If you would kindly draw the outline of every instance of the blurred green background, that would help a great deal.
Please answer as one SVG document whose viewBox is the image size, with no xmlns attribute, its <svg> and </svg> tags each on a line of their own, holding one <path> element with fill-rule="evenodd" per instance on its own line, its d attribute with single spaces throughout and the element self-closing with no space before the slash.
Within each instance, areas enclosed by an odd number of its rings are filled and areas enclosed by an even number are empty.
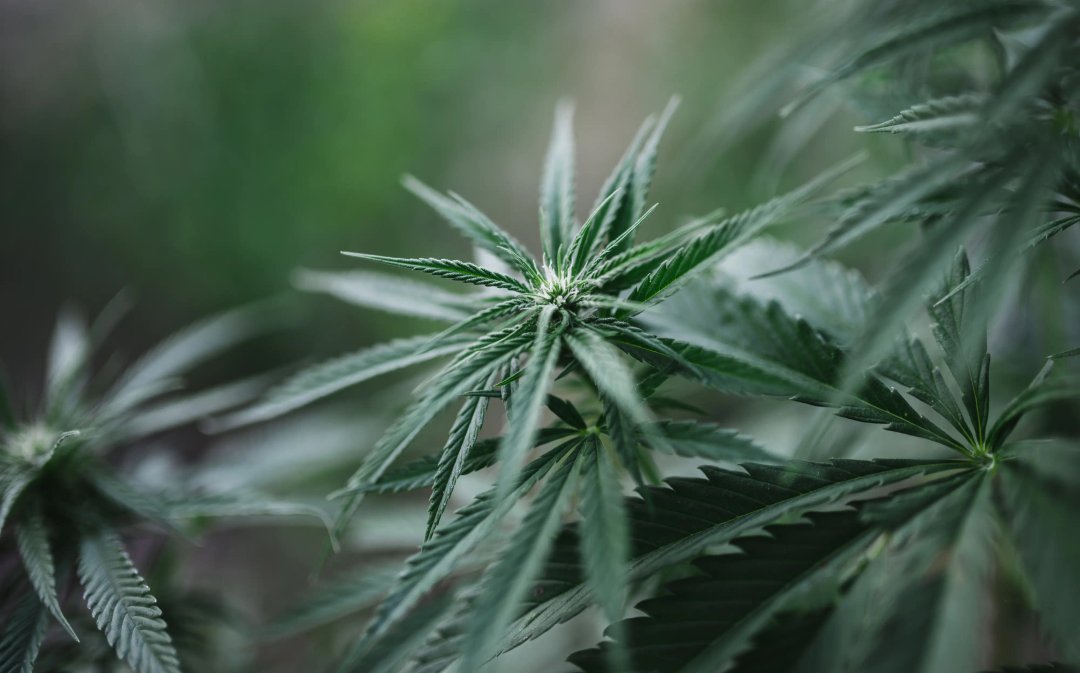
<svg viewBox="0 0 1080 673">
<path fill-rule="evenodd" d="M 468 256 L 468 247 L 398 183 L 403 172 L 465 195 L 530 245 L 536 243 L 536 189 L 554 105 L 562 96 L 576 100 L 581 201 L 587 204 L 642 119 L 677 93 L 684 101 L 662 150 L 656 195 L 662 206 L 647 228 L 668 229 L 689 213 L 744 206 L 771 195 L 777 186 L 753 179 L 778 126 L 771 118 L 754 134 L 726 139 L 717 128 L 734 81 L 767 51 L 784 47 L 783 35 L 805 29 L 805 18 L 778 0 L 753 3 L 627 0 L 508 3 L 489 1 L 303 2 L 288 0 L 45 2 L 6 0 L 2 5 L 0 56 L 0 183 L 4 212 L 0 235 L 1 352 L 16 382 L 37 374 L 57 307 L 68 301 L 94 313 L 122 288 L 133 290 L 138 306 L 121 339 L 141 345 L 211 311 L 282 293 L 293 295 L 303 339 L 282 339 L 249 355 L 249 369 L 333 353 L 413 328 L 318 297 L 297 298 L 289 279 L 295 267 L 350 268 L 338 250 Z M 793 161 L 781 156 L 786 180 L 808 175 L 865 143 L 850 136 L 850 123 L 831 117 Z"/>
</svg>

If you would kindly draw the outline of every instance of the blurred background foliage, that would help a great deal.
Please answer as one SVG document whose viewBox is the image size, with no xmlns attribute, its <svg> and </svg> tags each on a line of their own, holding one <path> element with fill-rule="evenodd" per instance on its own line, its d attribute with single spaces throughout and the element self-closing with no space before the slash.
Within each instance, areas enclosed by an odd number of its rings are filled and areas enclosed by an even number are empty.
<svg viewBox="0 0 1080 673">
<path fill-rule="evenodd" d="M 7 0 L 3 5 L 0 86 L 0 183 L 5 213 L 0 235 L 0 301 L 6 314 L 21 316 L 19 330 L 4 329 L 0 341 L 13 375 L 36 370 L 57 305 L 68 301 L 95 312 L 123 287 L 135 291 L 139 317 L 124 337 L 145 342 L 208 312 L 291 290 L 290 273 L 299 266 L 349 268 L 338 250 L 468 254 L 447 228 L 398 185 L 403 172 L 466 195 L 528 244 L 535 244 L 535 189 L 554 104 L 561 96 L 577 101 L 583 193 L 593 193 L 641 119 L 675 93 L 684 101 L 663 151 L 654 230 L 673 227 L 679 214 L 745 206 L 771 194 L 775 186 L 755 180 L 755 167 L 779 125 L 772 121 L 716 154 L 708 122 L 724 110 L 727 91 L 747 67 L 803 20 L 780 0 L 752 3 L 610 1 L 590 3 L 405 0 L 401 2 L 300 2 L 285 0 L 206 2 L 34 2 Z M 295 323 L 306 327 L 304 339 L 282 339 L 258 356 L 276 364 L 368 343 L 401 326 L 328 300 L 304 300 Z M 782 174 L 794 182 L 859 145 L 844 120 L 833 120 Z"/>
</svg>

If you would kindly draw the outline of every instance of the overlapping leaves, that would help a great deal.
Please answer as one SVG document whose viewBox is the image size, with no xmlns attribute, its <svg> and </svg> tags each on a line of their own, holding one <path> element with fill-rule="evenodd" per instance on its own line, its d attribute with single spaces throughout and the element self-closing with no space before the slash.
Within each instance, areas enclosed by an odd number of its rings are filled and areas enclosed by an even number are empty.
<svg viewBox="0 0 1080 673">
<path fill-rule="evenodd" d="M 176 485 L 151 493 L 113 471 L 102 458 L 118 448 L 247 402 L 263 388 L 258 382 L 242 382 L 195 394 L 176 395 L 180 376 L 211 357 L 264 329 L 269 314 L 254 309 L 228 313 L 182 330 L 133 363 L 116 379 L 108 382 L 90 370 L 91 358 L 119 315 L 115 304 L 89 329 L 71 313 L 62 314 L 52 342 L 41 412 L 27 419 L 15 413 L 5 393 L 0 396 L 0 532 L 14 537 L 26 577 L 12 576 L 12 587 L 27 586 L 19 608 L 9 614 L 0 637 L 0 671 L 32 671 L 48 624 L 55 620 L 76 643 L 80 640 L 67 616 L 66 594 L 75 570 L 86 591 L 87 606 L 109 645 L 137 673 L 176 673 L 180 663 L 153 596 L 125 551 L 117 531 L 130 523 L 146 522 L 174 529 L 199 518 L 298 514 L 326 518 L 318 508 L 273 500 L 251 492 L 202 492 Z"/>
</svg>

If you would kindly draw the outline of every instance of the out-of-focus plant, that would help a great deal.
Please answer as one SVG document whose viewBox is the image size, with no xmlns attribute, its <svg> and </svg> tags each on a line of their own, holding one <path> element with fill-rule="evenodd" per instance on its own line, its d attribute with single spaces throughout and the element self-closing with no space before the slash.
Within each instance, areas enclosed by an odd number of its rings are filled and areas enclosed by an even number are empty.
<svg viewBox="0 0 1080 673">
<path fill-rule="evenodd" d="M 5 389 L 0 398 L 0 531 L 14 540 L 24 573 L 5 578 L 4 628 L 0 640 L 0 671 L 32 671 L 49 623 L 56 621 L 76 643 L 80 638 L 64 611 L 65 598 L 74 574 L 82 586 L 90 615 L 112 649 L 137 673 L 166 673 L 180 671 L 178 654 L 156 601 L 121 541 L 121 531 L 137 523 L 177 530 L 209 518 L 254 515 L 325 515 L 317 508 L 266 499 L 251 491 L 229 490 L 213 492 L 174 481 L 152 492 L 142 488 L 108 464 L 109 455 L 124 447 L 137 446 L 147 438 L 248 401 L 264 387 L 262 381 L 248 381 L 179 396 L 183 376 L 194 367 L 262 330 L 264 321 L 255 310 L 240 310 L 212 318 L 179 332 L 110 378 L 108 367 L 95 371 L 92 366 L 98 348 L 121 314 L 118 301 L 88 329 L 72 312 L 62 314 L 54 334 L 42 398 L 34 412 L 19 413 Z"/>
</svg>

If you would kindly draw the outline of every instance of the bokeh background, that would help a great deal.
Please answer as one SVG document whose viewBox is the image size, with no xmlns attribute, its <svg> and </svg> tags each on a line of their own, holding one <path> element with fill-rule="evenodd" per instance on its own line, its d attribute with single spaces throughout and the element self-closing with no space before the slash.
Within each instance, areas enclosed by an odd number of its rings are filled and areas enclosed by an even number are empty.
<svg viewBox="0 0 1080 673">
<path fill-rule="evenodd" d="M 290 279 L 296 268 L 356 269 L 340 250 L 394 255 L 468 257 L 469 247 L 399 184 L 408 172 L 437 188 L 459 191 L 529 246 L 537 246 L 537 190 L 553 109 L 562 97 L 575 100 L 580 202 L 587 205 L 645 116 L 662 108 L 673 94 L 683 100 L 662 147 L 654 196 L 661 206 L 644 228 L 648 237 L 722 205 L 732 211 L 760 202 L 861 150 L 870 157 L 848 180 L 893 170 L 908 158 L 901 142 L 851 133 L 868 115 L 826 94 L 796 121 L 781 124 L 776 112 L 794 90 L 756 90 L 755 78 L 786 64 L 790 45 L 827 21 L 828 2 L 812 13 L 796 1 L 621 0 L 500 2 L 493 0 L 98 0 L 0 0 L 0 357 L 18 395 L 33 399 L 57 310 L 72 304 L 92 316 L 122 289 L 131 292 L 137 304 L 115 339 L 118 350 L 134 354 L 184 324 L 219 310 L 272 297 L 290 307 L 284 328 L 214 364 L 206 378 L 220 380 L 297 365 L 430 327 L 294 290 Z M 322 423 L 318 417 L 222 440 L 189 433 L 173 444 L 181 456 L 204 455 L 213 478 L 257 483 L 261 476 L 325 471 L 321 494 L 340 483 L 410 388 L 405 376 L 342 397 L 348 424 Z M 224 593 L 257 621 L 275 613 L 306 590 L 323 547 L 319 531 L 228 532 L 214 534 L 201 548 L 182 547 L 187 585 Z M 417 544 L 424 510 L 373 500 L 352 545 L 326 571 L 377 563 Z M 331 637 L 258 647 L 256 670 L 291 670 L 341 644 Z M 841 257 L 876 279 L 908 232 L 887 230 L 852 247 Z M 791 412 L 776 424 L 719 402 L 706 405 L 712 416 L 763 427 L 770 440 L 792 436 L 812 411 Z M 1068 316 L 1038 333 L 1016 381 L 1027 380 L 1039 355 L 1068 347 Z M 824 229 L 816 225 L 783 227 L 778 234 L 802 242 L 817 240 Z M 740 106 L 747 91 L 755 92 L 754 106 Z M 594 633 L 583 633 L 579 645 L 592 644 Z"/>
</svg>

